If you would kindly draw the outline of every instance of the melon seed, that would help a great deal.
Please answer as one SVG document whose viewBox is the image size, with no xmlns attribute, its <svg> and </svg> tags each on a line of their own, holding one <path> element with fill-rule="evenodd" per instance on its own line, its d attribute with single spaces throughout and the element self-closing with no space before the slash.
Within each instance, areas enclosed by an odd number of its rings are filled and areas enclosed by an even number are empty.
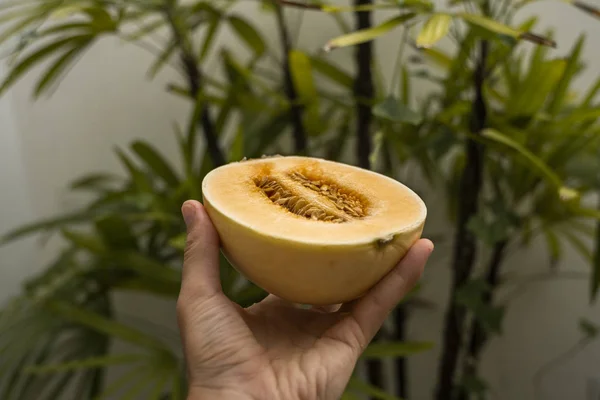
<svg viewBox="0 0 600 400">
<path fill-rule="evenodd" d="M 310 200 L 294 194 L 291 190 L 284 188 L 282 184 L 273 178 L 268 176 L 253 180 L 257 187 L 261 189 L 265 196 L 275 204 L 284 208 L 294 214 L 312 220 L 339 223 L 345 222 L 345 220 L 320 208 L 318 204 L 312 204 Z"/>
</svg>

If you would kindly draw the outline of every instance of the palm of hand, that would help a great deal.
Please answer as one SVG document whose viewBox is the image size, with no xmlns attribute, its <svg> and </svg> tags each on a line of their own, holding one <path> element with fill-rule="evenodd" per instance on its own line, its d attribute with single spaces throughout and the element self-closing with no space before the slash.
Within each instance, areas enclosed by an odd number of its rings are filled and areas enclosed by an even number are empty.
<svg viewBox="0 0 600 400">
<path fill-rule="evenodd" d="M 222 291 L 219 273 L 219 241 L 217 233 L 203 207 L 197 202 L 185 202 L 183 212 L 188 228 L 187 242 L 182 273 L 182 284 L 177 307 L 180 328 L 187 366 L 190 389 L 188 400 L 205 399 L 218 400 L 257 399 L 266 400 L 277 399 L 294 400 L 299 399 L 322 400 L 337 399 L 341 396 L 361 353 L 382 325 L 389 313 L 419 279 L 433 246 L 429 240 L 420 240 L 411 248 L 399 265 L 359 300 L 330 309 L 300 309 L 272 295 L 257 304 L 245 309 L 230 301 Z"/>
<path fill-rule="evenodd" d="M 207 312 L 203 317 L 203 328 L 198 329 L 198 337 L 193 339 L 197 348 L 193 350 L 196 362 L 188 367 L 198 381 L 211 382 L 214 389 L 234 387 L 242 382 L 247 394 L 262 399 L 337 399 L 344 390 L 359 355 L 360 329 L 352 322 L 350 313 L 336 312 L 337 307 L 330 310 L 318 309 L 300 309 L 272 295 L 245 310 L 231 302 L 223 295 L 219 295 L 203 306 Z"/>
</svg>

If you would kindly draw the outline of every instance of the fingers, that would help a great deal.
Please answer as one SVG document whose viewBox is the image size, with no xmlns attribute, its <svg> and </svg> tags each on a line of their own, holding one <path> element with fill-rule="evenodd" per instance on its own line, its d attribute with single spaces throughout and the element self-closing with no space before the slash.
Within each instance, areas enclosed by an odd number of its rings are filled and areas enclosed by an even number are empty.
<svg viewBox="0 0 600 400">
<path fill-rule="evenodd" d="M 351 311 L 352 315 L 360 327 L 367 342 L 370 342 L 380 328 L 391 311 L 415 285 L 421 276 L 427 261 L 433 249 L 433 244 L 428 240 L 423 239 L 417 242 L 409 251 L 400 263 L 382 280 L 363 297 L 355 303 Z"/>
<path fill-rule="evenodd" d="M 341 304 L 334 305 L 320 306 L 311 306 L 298 304 L 288 301 L 277 296 L 273 294 L 270 294 L 258 303 L 264 306 L 283 307 L 304 309 L 311 310 L 322 313 L 330 313 L 338 311 L 341 305 Z"/>
<path fill-rule="evenodd" d="M 318 312 L 327 313 L 331 313 L 336 312 L 340 310 L 341 304 L 333 304 L 335 305 L 319 306 L 315 306 L 311 307 L 311 309 Z"/>
<path fill-rule="evenodd" d="M 433 243 L 426 239 L 421 239 L 413 246 L 397 266 L 363 297 L 342 307 L 339 312 L 349 313 L 348 317 L 341 320 L 332 334 L 336 338 L 352 345 L 360 351 L 371 341 L 386 319 L 388 315 L 392 310 L 416 284 L 421 276 L 427 261 L 433 249 Z"/>
<path fill-rule="evenodd" d="M 251 312 L 258 309 L 262 309 L 264 307 L 271 307 L 275 308 L 282 307 L 293 307 L 293 304 L 286 301 L 272 294 L 268 294 L 267 296 L 258 302 L 246 307 L 246 310 L 251 311 Z"/>
<path fill-rule="evenodd" d="M 204 297 L 209 297 L 221 291 L 219 264 L 219 240 L 218 235 L 203 206 L 197 201 L 185 201 L 182 207 L 182 213 L 187 226 L 187 236 L 182 273 L 182 282 L 180 296 L 188 300 L 192 300 Z"/>
</svg>

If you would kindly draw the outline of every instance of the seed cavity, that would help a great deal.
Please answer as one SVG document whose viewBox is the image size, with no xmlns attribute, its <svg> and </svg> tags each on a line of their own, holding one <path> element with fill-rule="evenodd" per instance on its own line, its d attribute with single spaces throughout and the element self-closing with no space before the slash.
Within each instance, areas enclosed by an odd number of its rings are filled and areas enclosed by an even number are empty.
<svg viewBox="0 0 600 400">
<path fill-rule="evenodd" d="M 289 174 L 290 178 L 304 186 L 325 197 L 330 200 L 337 209 L 341 211 L 349 217 L 353 219 L 363 218 L 367 215 L 366 206 L 362 200 L 356 195 L 348 191 L 341 188 L 332 182 L 328 182 L 323 179 L 312 179 L 301 173 L 296 171 Z"/>
<path fill-rule="evenodd" d="M 324 209 L 320 206 L 301 196 L 297 195 L 292 191 L 285 187 L 276 179 L 270 176 L 262 176 L 264 177 L 254 179 L 255 185 L 263 192 L 265 196 L 275 204 L 285 209 L 294 214 L 311 220 L 338 223 L 346 222 L 347 220 Z"/>
</svg>

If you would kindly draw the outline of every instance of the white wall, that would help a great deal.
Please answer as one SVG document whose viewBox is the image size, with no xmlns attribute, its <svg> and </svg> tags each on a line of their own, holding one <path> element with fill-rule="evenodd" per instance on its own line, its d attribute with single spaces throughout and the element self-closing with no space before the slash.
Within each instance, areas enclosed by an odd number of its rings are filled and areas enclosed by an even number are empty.
<svg viewBox="0 0 600 400">
<path fill-rule="evenodd" d="M 22 145 L 14 116 L 13 97 L 9 94 L 0 99 L 0 185 L 0 231 L 4 231 L 12 227 L 36 216 L 31 200 L 30 191 L 31 186 L 28 173 L 23 160 L 23 152 Z M 0 254 L 0 303 L 7 298 L 18 293 L 18 283 L 27 275 L 35 271 L 35 257 L 31 249 L 33 242 L 29 240 L 8 245 Z M 0 65 L 0 73 L 3 73 L 4 65 Z"/>
<path fill-rule="evenodd" d="M 29 76 L 0 101 L 0 232 L 33 219 L 65 211 L 82 199 L 66 196 L 65 186 L 70 180 L 90 171 L 119 169 L 111 149 L 115 145 L 124 145 L 134 138 L 142 137 L 174 156 L 176 152 L 171 127 L 173 119 L 185 124 L 188 107 L 164 91 L 164 85 L 173 76 L 168 70 L 153 82 L 148 82 L 143 74 L 153 58 L 142 50 L 107 39 L 97 44 L 70 73 L 57 92 L 49 100 L 31 101 L 30 90 L 37 76 Z M 580 316 L 587 316 L 600 323 L 599 306 L 589 310 L 587 303 L 587 282 L 583 280 L 563 280 L 536 284 L 511 303 L 506 319 L 504 337 L 494 341 L 487 351 L 483 371 L 493 386 L 496 399 L 524 400 L 533 398 L 532 377 L 542 365 L 569 348 L 580 336 L 576 324 Z M 584 90 L 600 71 L 600 54 L 595 51 L 595 40 L 600 34 L 600 23 L 561 3 L 546 1 L 526 9 L 527 13 L 541 12 L 543 26 L 557 26 L 558 49 L 555 54 L 565 54 L 579 32 L 586 31 L 589 37 L 585 56 L 589 64 L 585 76 L 577 84 Z M 550 373 L 543 382 L 544 400 L 585 400 L 587 379 L 600 379 L 600 344 L 593 344 L 585 351 Z M 415 316 L 411 334 L 417 340 L 439 340 L 443 303 L 447 297 L 447 262 L 449 246 L 440 244 L 426 274 L 425 295 L 439 304 L 438 309 L 422 312 Z M 0 249 L 0 301 L 16 291 L 21 281 L 42 266 L 45 253 L 32 240 Z M 411 359 L 412 400 L 430 399 L 438 352 L 433 351 Z M 304 18 L 301 45 L 312 50 L 336 33 L 326 18 L 314 13 L 307 13 Z M 122 310 L 140 313 L 154 320 L 164 320 L 169 329 L 174 329 L 173 304 L 163 304 L 158 308 L 138 299 L 130 299 L 122 304 Z M 547 271 L 544 246 L 540 246 L 514 258 L 511 270 L 518 273 L 521 265 L 539 265 L 539 271 Z M 395 39 L 389 35 L 376 43 L 385 73 L 389 76 L 396 51 Z M 430 203 L 430 225 L 438 225 L 444 212 Z M 572 270 L 585 270 L 577 256 L 570 256 L 563 267 Z M 351 61 L 352 50 L 341 50 L 334 56 L 343 61 Z M 274 32 L 272 20 L 259 24 L 267 32 Z M 247 14 L 250 7 L 249 2 L 242 2 Z M 212 63 L 208 70 L 214 71 L 219 65 Z M 221 39 L 230 41 L 228 33 Z"/>
</svg>

